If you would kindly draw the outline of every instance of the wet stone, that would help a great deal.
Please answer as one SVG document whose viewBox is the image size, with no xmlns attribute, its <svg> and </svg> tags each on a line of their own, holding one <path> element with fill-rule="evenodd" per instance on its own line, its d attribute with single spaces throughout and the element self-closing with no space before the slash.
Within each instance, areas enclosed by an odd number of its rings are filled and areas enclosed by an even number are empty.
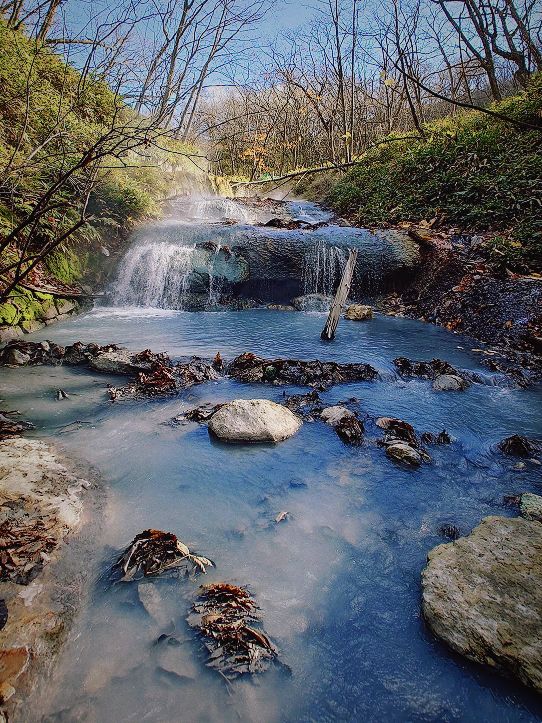
<svg viewBox="0 0 542 723">
<path fill-rule="evenodd" d="M 267 359 L 259 357 L 251 353 L 245 353 L 232 360 L 227 369 L 228 374 L 239 381 L 253 383 L 258 382 L 263 383 L 271 381 L 275 385 L 289 384 L 303 386 L 312 386 L 318 389 L 325 389 L 334 384 L 361 381 L 375 380 L 379 374 L 372 366 L 362 363 L 351 363 L 343 364 L 335 362 L 326 362 L 317 360 L 307 361 L 292 359 Z M 273 366 L 273 379 L 269 380 L 265 370 Z"/>
<path fill-rule="evenodd" d="M 540 440 L 530 439 L 521 435 L 513 435 L 499 442 L 499 448 L 504 454 L 509 456 L 530 457 L 536 457 L 542 450 L 542 443 Z"/>
</svg>

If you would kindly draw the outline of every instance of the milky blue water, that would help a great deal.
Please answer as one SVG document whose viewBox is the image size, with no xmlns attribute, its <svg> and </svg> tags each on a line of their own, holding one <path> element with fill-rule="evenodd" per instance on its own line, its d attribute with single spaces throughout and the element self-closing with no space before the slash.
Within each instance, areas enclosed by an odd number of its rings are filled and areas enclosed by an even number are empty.
<svg viewBox="0 0 542 723">
<path fill-rule="evenodd" d="M 356 396 L 361 415 L 368 418 L 364 445 L 346 447 L 328 425 L 306 422 L 296 436 L 275 446 L 227 446 L 211 440 L 204 425 L 170 426 L 167 422 L 180 412 L 204 402 L 246 397 L 281 400 L 284 388 L 241 384 L 229 379 L 192 388 L 174 399 L 108 403 L 105 384 L 121 380 L 79 369 L 37 367 L 2 371 L 3 400 L 37 425 L 34 435 L 51 437 L 69 453 L 91 463 L 100 472 L 107 495 L 94 561 L 82 560 L 91 589 L 64 648 L 55 676 L 28 716 L 28 720 L 109 722 L 118 721 L 540 721 L 542 703 L 525 689 L 455 655 L 431 635 L 420 616 L 420 577 L 429 549 L 442 542 L 438 527 L 451 522 L 467 533 L 487 514 L 516 514 L 502 504 L 503 495 L 542 490 L 540 468 L 528 462 L 522 470 L 495 452 L 494 444 L 511 433 L 541 436 L 541 389 L 520 390 L 501 385 L 479 366 L 478 344 L 435 327 L 410 320 L 378 316 L 369 323 L 341 321 L 336 341 L 327 345 L 318 338 L 325 316 L 258 309 L 244 312 L 190 313 L 156 309 L 100 308 L 32 336 L 65 344 L 76 340 L 119 343 L 135 350 L 149 347 L 177 357 L 195 354 L 210 357 L 219 351 L 226 360 L 246 350 L 264 355 L 370 362 L 381 371 L 379 381 L 336 386 L 321 396 L 329 405 Z M 283 667 L 228 685 L 205 666 L 203 652 L 184 621 L 198 582 L 157 580 L 153 584 L 158 594 L 153 619 L 141 604 L 136 584 L 107 588 L 101 576 L 115 553 L 148 526 L 171 531 L 196 550 L 214 559 L 218 567 L 204 581 L 225 580 L 248 586 L 260 605 L 266 631 L 278 646 Z M 453 445 L 431 448 L 432 463 L 414 471 L 393 464 L 376 444 L 378 431 L 371 420 L 377 415 L 398 416 L 412 423 L 419 432 L 447 430 L 454 437 Z M 435 393 L 427 381 L 399 379 L 391 360 L 400 355 L 425 360 L 436 356 L 485 376 L 487 384 L 476 384 L 464 393 Z M 164 631 L 176 638 L 176 646 L 155 642 Z M 68 401 L 55 401 L 58 387 L 70 394 Z M 287 522 L 272 522 L 280 511 L 289 511 Z"/>
<path fill-rule="evenodd" d="M 477 384 L 463 394 L 437 394 L 426 381 L 396 379 L 390 359 L 399 354 L 425 359 L 437 355 L 466 369 L 481 370 L 469 342 L 435 327 L 408 320 L 377 317 L 370 323 L 342 322 L 335 343 L 320 342 L 321 315 L 267 311 L 208 313 L 99 309 L 34 336 L 67 343 L 76 340 L 123 343 L 133 349 L 149 347 L 176 355 L 221 353 L 225 359 L 248 349 L 259 354 L 372 362 L 383 373 L 381 381 L 337 386 L 322 396 L 330 403 L 357 396 L 362 414 L 400 416 L 421 431 L 447 429 L 455 439 L 453 446 L 432 448 L 433 463 L 413 472 L 393 464 L 374 443 L 378 431 L 368 422 L 366 443 L 359 448 L 345 447 L 328 426 L 305 423 L 297 436 L 277 446 L 227 446 L 211 441 L 204 426 L 172 427 L 162 424 L 181 411 L 206 401 L 245 397 L 281 398 L 282 388 L 240 384 L 230 380 L 193 388 L 175 399 L 111 404 L 105 398 L 106 376 L 61 367 L 2 371 L 5 400 L 37 424 L 36 435 L 52 435 L 64 448 L 97 466 L 109 491 L 96 566 L 89 569 L 94 588 L 65 649 L 54 684 L 40 711 L 48 720 L 198 720 L 332 721 L 337 720 L 462 720 L 539 721 L 542 708 L 525 690 L 455 656 L 433 638 L 420 618 L 420 574 L 428 551 L 439 542 L 438 527 L 449 521 L 466 533 L 486 514 L 512 514 L 502 506 L 502 495 L 541 490 L 539 468 L 531 465 L 520 471 L 491 450 L 496 441 L 511 433 L 540 434 L 540 391 Z M 266 627 L 290 670 L 276 669 L 255 679 L 235 682 L 229 691 L 222 680 L 204 667 L 201 652 L 184 623 L 195 582 L 158 582 L 164 622 L 155 623 L 140 605 L 134 585 L 107 590 L 97 579 L 111 555 L 147 526 L 170 530 L 218 563 L 208 579 L 248 584 L 260 603 Z M 165 629 L 185 642 L 174 648 L 184 676 L 164 672 L 161 648 L 152 644 Z M 274 526 L 272 519 L 283 509 L 290 512 L 289 521 Z M 67 402 L 54 401 L 58 386 L 71 394 Z"/>
</svg>

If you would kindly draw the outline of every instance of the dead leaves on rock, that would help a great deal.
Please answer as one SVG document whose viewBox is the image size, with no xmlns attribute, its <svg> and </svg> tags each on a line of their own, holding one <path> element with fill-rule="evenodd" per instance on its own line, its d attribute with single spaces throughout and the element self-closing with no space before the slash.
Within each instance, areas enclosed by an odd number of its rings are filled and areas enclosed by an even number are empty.
<svg viewBox="0 0 542 723">
<path fill-rule="evenodd" d="M 52 531 L 57 525 L 56 518 L 38 518 L 31 523 L 15 519 L 7 519 L 0 526 L 0 581 L 9 581 L 26 585 L 34 579 L 49 559 L 49 555 L 57 545 L 58 540 Z"/>
<path fill-rule="evenodd" d="M 257 605 L 246 588 L 222 582 L 203 586 L 188 618 L 188 623 L 201 635 L 208 654 L 207 666 L 221 673 L 226 679 L 231 680 L 241 675 L 264 672 L 277 658 L 279 652 L 260 627 L 260 618 Z"/>
<path fill-rule="evenodd" d="M 194 573 L 206 573 L 206 567 L 214 567 L 214 563 L 206 557 L 192 553 L 189 548 L 172 533 L 149 529 L 137 535 L 115 564 L 114 568 L 122 573 L 121 581 L 128 581 L 142 577 L 156 576 L 166 572 L 184 570 L 185 574 Z"/>
</svg>

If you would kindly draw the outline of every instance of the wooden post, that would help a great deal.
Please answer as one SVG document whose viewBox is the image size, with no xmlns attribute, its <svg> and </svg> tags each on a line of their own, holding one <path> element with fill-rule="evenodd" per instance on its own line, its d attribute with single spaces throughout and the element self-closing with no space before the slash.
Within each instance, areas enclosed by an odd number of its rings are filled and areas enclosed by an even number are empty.
<svg viewBox="0 0 542 723">
<path fill-rule="evenodd" d="M 349 292 L 357 259 L 358 251 L 351 249 L 349 255 L 342 277 L 321 336 L 323 340 L 330 341 L 334 339 L 341 312 L 346 302 Z"/>
</svg>

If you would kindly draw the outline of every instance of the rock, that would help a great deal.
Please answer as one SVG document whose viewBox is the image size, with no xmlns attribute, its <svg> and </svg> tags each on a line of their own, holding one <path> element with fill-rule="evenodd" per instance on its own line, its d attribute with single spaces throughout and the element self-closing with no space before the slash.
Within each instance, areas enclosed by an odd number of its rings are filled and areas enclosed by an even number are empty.
<svg viewBox="0 0 542 723">
<path fill-rule="evenodd" d="M 422 575 L 422 607 L 424 616 L 431 630 L 452 648 L 475 662 L 491 666 L 542 692 L 542 524 L 519 518 L 506 518 L 493 516 L 484 518 L 471 534 L 454 542 L 438 546 L 429 553 L 427 566 Z"/>
<path fill-rule="evenodd" d="M 419 451 L 410 445 L 404 442 L 396 442 L 389 445 L 386 449 L 386 454 L 395 461 L 401 462 L 413 466 L 418 466 L 422 464 L 423 458 Z"/>
<path fill-rule="evenodd" d="M 394 360 L 394 364 L 401 375 L 408 377 L 412 376 L 429 379 L 434 379 L 440 375 L 459 375 L 458 371 L 446 361 L 439 359 L 433 359 L 429 362 L 423 361 L 412 361 L 405 357 L 399 357 Z"/>
<path fill-rule="evenodd" d="M 24 333 L 20 327 L 8 326 L 9 327 L 2 326 L 0 329 L 0 343 L 6 343 L 14 340 L 20 337 Z"/>
<path fill-rule="evenodd" d="M 386 431 L 386 439 L 392 441 L 403 441 L 414 447 L 418 447 L 418 441 L 416 433 L 412 425 L 403 420 L 396 418 L 384 417 L 380 417 L 375 422 L 378 427 Z"/>
<path fill-rule="evenodd" d="M 444 374 L 436 377 L 432 385 L 433 390 L 438 391 L 463 391 L 469 387 L 470 383 L 458 375 Z"/>
<path fill-rule="evenodd" d="M 362 321 L 369 320 L 373 318 L 373 310 L 371 306 L 358 304 L 353 304 L 348 307 L 344 315 L 344 318 L 349 320 Z"/>
<path fill-rule="evenodd" d="M 533 521 L 542 522 L 542 496 L 530 493 L 525 493 L 521 495 L 520 508 L 521 515 L 525 518 Z"/>
<path fill-rule="evenodd" d="M 362 363 L 343 364 L 331 361 L 327 362 L 318 360 L 306 361 L 295 359 L 265 359 L 248 352 L 235 358 L 227 367 L 228 374 L 239 381 L 252 383 L 272 381 L 273 384 L 294 384 L 300 386 L 312 386 L 320 389 L 324 389 L 332 384 L 357 381 L 365 381 L 377 379 L 378 373 L 372 366 Z M 269 367 L 273 367 L 271 375 Z"/>
<path fill-rule="evenodd" d="M 27 668 L 30 658 L 28 647 L 14 647 L 0 650 L 0 704 L 5 703 L 15 692 L 13 685 L 19 677 Z"/>
<path fill-rule="evenodd" d="M 292 303 L 296 310 L 300 311 L 325 312 L 329 311 L 333 300 L 331 297 L 320 294 L 308 294 L 292 299 Z"/>
<path fill-rule="evenodd" d="M 542 443 L 538 440 L 530 439 L 524 436 L 518 435 L 513 435 L 499 442 L 499 449 L 505 454 L 509 456 L 532 457 L 541 451 L 542 447 Z"/>
<path fill-rule="evenodd" d="M 21 351 L 16 348 L 11 349 L 7 350 L 3 358 L 3 363 L 10 365 L 17 366 L 23 366 L 27 364 L 31 361 L 31 357 L 27 354 Z"/>
<path fill-rule="evenodd" d="M 354 415 L 349 415 L 343 416 L 335 426 L 335 430 L 337 434 L 345 443 L 352 444 L 360 444 L 363 438 L 364 427 L 362 422 Z"/>
<path fill-rule="evenodd" d="M 268 304 L 266 308 L 271 310 L 282 311 L 296 311 L 296 309 L 293 305 L 279 304 Z"/>
<path fill-rule="evenodd" d="M 117 349 L 119 350 L 106 351 L 91 358 L 88 365 L 95 370 L 107 373 L 116 374 L 133 374 L 138 371 L 141 371 L 141 365 L 137 365 L 134 360 L 134 355 L 126 349 Z M 150 369 L 150 365 L 146 364 L 145 369 Z"/>
<path fill-rule="evenodd" d="M 261 399 L 240 399 L 224 404 L 211 418 L 209 424 L 210 431 L 220 439 L 232 442 L 276 442 L 284 440 L 296 434 L 302 423 L 290 410 L 269 400 Z"/>
<path fill-rule="evenodd" d="M 41 330 L 45 326 L 44 322 L 37 320 L 24 320 L 20 322 L 20 326 L 25 333 L 32 333 Z"/>
<path fill-rule="evenodd" d="M 198 675 L 198 669 L 191 656 L 190 652 L 185 645 L 173 638 L 170 638 L 159 645 L 156 654 L 156 660 L 159 668 L 180 679 L 194 680 Z"/>
<path fill-rule="evenodd" d="M 58 313 L 58 315 L 62 315 L 67 314 L 73 312 L 76 308 L 76 304 L 73 302 L 66 299 L 56 299 L 55 303 Z"/>
<path fill-rule="evenodd" d="M 140 582 L 137 587 L 139 599 L 149 616 L 155 620 L 160 626 L 164 627 L 172 622 L 172 618 L 168 613 L 161 595 L 157 586 L 153 583 L 145 582 Z"/>
<path fill-rule="evenodd" d="M 323 409 L 320 415 L 323 421 L 331 426 L 335 427 L 340 422 L 344 419 L 348 417 L 354 417 L 353 413 L 345 407 L 337 405 Z"/>
</svg>

